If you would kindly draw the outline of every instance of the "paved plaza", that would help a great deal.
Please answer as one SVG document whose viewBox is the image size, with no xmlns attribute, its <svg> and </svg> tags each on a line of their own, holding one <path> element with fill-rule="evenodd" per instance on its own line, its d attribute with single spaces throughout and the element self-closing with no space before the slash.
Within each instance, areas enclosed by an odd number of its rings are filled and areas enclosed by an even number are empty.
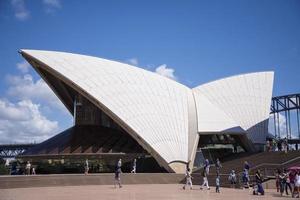
<svg viewBox="0 0 300 200">
<path fill-rule="evenodd" d="M 108 185 L 71 186 L 51 187 L 21 188 L 11 189 L 0 189 L 0 199 L 3 200 L 72 200 L 99 200 L 103 199 L 108 200 L 149 200 L 155 199 L 164 200 L 168 199 L 177 200 L 213 200 L 217 199 L 228 200 L 242 199 L 244 200 L 267 199 L 291 199 L 291 197 L 280 197 L 278 193 L 274 190 L 266 190 L 266 196 L 254 196 L 251 194 L 251 190 L 231 189 L 227 188 L 221 188 L 221 193 L 215 193 L 215 188 L 212 187 L 211 190 L 205 190 L 201 191 L 198 186 L 194 187 L 194 190 L 183 190 L 182 185 L 174 184 L 148 184 L 146 185 L 125 185 L 120 189 L 115 189 L 114 186 Z"/>
</svg>

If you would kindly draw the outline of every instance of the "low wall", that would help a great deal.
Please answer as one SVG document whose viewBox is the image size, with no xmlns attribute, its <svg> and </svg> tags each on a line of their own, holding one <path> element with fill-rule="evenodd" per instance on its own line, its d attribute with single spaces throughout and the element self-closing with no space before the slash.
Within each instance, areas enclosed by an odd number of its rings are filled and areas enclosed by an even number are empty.
<svg viewBox="0 0 300 200">
<path fill-rule="evenodd" d="M 84 185 L 114 185 L 114 174 L 91 174 L 87 175 L 81 174 L 60 174 L 58 175 L 33 175 L 27 176 L 23 175 L 13 176 L 0 176 L 0 189 L 11 188 L 17 188 L 40 187 L 63 186 Z M 181 182 L 184 178 L 184 174 L 159 173 L 139 173 L 135 174 L 125 173 L 121 175 L 121 180 L 122 184 L 177 184 Z"/>
</svg>

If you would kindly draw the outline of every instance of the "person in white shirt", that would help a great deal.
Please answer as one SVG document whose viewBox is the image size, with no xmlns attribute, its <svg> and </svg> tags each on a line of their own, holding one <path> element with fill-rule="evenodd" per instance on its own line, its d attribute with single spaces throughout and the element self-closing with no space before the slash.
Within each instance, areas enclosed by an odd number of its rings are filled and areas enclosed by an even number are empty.
<svg viewBox="0 0 300 200">
<path fill-rule="evenodd" d="M 131 173 L 136 173 L 136 160 L 135 158 L 133 164 L 132 168 Z"/>
<path fill-rule="evenodd" d="M 87 175 L 89 171 L 89 164 L 88 159 L 86 159 L 84 169 L 85 167 L 85 175 Z"/>
<path fill-rule="evenodd" d="M 185 177 L 186 179 L 186 183 L 183 187 L 184 191 L 185 189 L 188 185 L 190 185 L 190 187 L 191 191 L 193 186 L 192 183 L 192 178 L 190 170 L 190 168 L 187 168 Z"/>
<path fill-rule="evenodd" d="M 216 178 L 216 193 L 220 193 L 220 177 L 219 174 Z"/>
<path fill-rule="evenodd" d="M 294 181 L 295 185 L 293 193 L 293 196 L 299 198 L 300 183 L 300 172 L 298 172 L 300 171 L 296 172 L 295 179 Z"/>
<path fill-rule="evenodd" d="M 31 165 L 29 161 L 28 160 L 25 168 L 25 173 L 26 175 L 30 175 L 30 173 Z"/>
<path fill-rule="evenodd" d="M 208 176 L 207 171 L 205 168 L 202 173 L 203 179 L 203 183 L 200 188 L 202 190 L 205 185 L 207 188 L 207 190 L 211 190 L 210 189 L 208 181 L 208 177 L 206 176 Z"/>
<path fill-rule="evenodd" d="M 30 174 L 35 175 L 36 175 L 35 169 L 36 168 L 32 167 L 32 173 Z"/>
</svg>

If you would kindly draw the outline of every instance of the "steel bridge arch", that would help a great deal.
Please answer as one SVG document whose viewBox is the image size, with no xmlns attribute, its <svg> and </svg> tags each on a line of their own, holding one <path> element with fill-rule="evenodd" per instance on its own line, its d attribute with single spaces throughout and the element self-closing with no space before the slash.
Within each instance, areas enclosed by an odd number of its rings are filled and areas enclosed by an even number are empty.
<svg viewBox="0 0 300 200">
<path fill-rule="evenodd" d="M 274 131 L 275 137 L 281 138 L 280 124 L 279 119 L 279 113 L 284 112 L 284 113 L 286 120 L 285 127 L 286 131 L 286 135 L 288 139 L 291 139 L 292 132 L 291 127 L 291 114 L 290 116 L 291 111 L 296 111 L 297 123 L 298 139 L 300 139 L 300 93 L 296 94 L 292 94 L 280 96 L 272 97 L 270 114 L 273 114 L 274 124 Z"/>
</svg>

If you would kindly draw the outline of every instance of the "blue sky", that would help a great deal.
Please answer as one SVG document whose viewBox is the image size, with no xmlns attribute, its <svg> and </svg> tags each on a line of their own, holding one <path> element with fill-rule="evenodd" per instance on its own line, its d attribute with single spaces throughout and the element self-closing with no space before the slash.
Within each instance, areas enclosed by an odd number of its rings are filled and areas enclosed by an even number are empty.
<svg viewBox="0 0 300 200">
<path fill-rule="evenodd" d="M 168 76 L 175 76 L 178 81 L 191 87 L 210 81 L 235 74 L 270 70 L 275 71 L 274 96 L 300 92 L 300 87 L 298 83 L 300 76 L 300 1 L 294 0 L 238 0 L 177 1 L 115 0 L 105 1 L 89 0 L 85 1 L 41 0 L 5 0 L 0 2 L 0 25 L 1 29 L 0 46 L 0 105 L 4 111 L 0 115 L 0 142 L 22 141 L 40 141 L 72 125 L 71 117 L 34 71 L 29 68 L 17 51 L 22 48 L 64 51 L 91 55 L 134 64 L 154 72 L 158 67 Z M 23 127 L 30 127 L 44 136 L 25 132 Z M 20 111 L 29 115 L 26 120 L 17 115 Z M 18 140 L 12 140 L 12 132 L 19 132 Z M 17 127 L 13 127 L 17 120 L 28 123 L 19 123 Z M 40 124 L 40 127 L 31 127 L 33 123 Z M 39 88 L 44 88 L 43 92 L 37 92 Z"/>
</svg>

